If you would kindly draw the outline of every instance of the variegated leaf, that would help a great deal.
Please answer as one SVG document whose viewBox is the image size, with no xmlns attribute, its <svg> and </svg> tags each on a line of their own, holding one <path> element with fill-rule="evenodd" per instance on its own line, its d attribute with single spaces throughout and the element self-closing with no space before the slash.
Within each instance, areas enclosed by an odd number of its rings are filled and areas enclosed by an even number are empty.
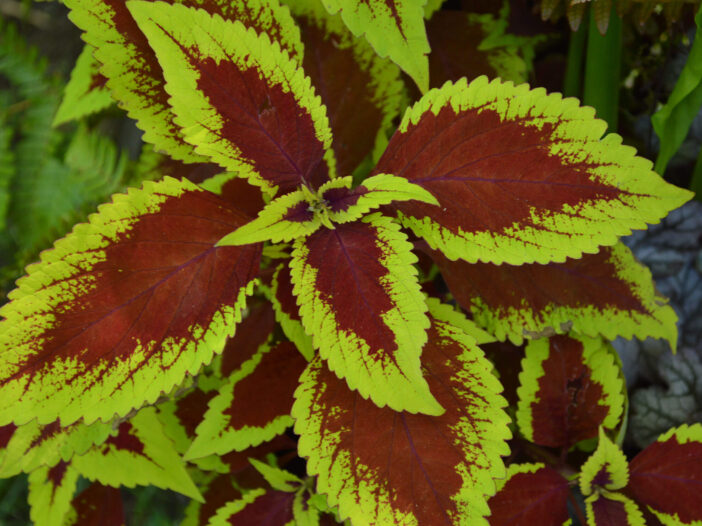
<svg viewBox="0 0 702 526">
<path fill-rule="evenodd" d="M 606 492 L 602 494 L 596 494 L 585 500 L 586 508 L 587 526 L 647 526 L 642 513 L 634 501 L 619 493 L 614 493 Z"/>
<path fill-rule="evenodd" d="M 634 149 L 621 144 L 621 137 L 611 134 L 602 138 L 606 124 L 594 118 L 594 109 L 579 106 L 577 99 L 562 99 L 560 94 L 547 95 L 544 90 L 481 77 L 468 84 L 463 80 L 431 91 L 408 110 L 376 168 L 374 173 L 389 173 L 406 178 L 431 192 L 440 203 L 438 207 L 412 201 L 394 204 L 403 223 L 450 259 L 510 264 L 560 262 L 567 258 L 595 252 L 599 245 L 614 245 L 620 237 L 656 221 L 691 197 L 690 192 L 669 185 L 651 170 L 651 162 L 634 155 Z"/>
<path fill-rule="evenodd" d="M 399 113 L 403 98 L 404 90 L 399 68 L 389 60 L 380 58 L 364 39 L 354 38 L 338 16 L 330 16 L 318 0 L 289 0 L 288 4 L 301 29 L 302 40 L 307 51 L 304 55 L 303 66 L 326 106 L 334 139 L 332 144 L 337 160 L 337 172 L 343 176 L 350 175 L 371 153 L 376 160 L 386 145 L 393 126 L 392 121 Z"/>
<path fill-rule="evenodd" d="M 191 501 L 186 510 L 185 517 L 181 526 L 200 526 L 210 524 L 217 512 L 229 503 L 242 499 L 242 492 L 265 487 L 266 483 L 264 478 L 251 466 L 250 459 L 259 459 L 270 458 L 271 453 L 279 457 L 295 449 L 295 442 L 285 435 L 281 435 L 271 441 L 245 451 L 231 453 L 222 458 L 230 468 L 229 473 L 208 477 L 201 483 L 204 502 Z"/>
<path fill-rule="evenodd" d="M 675 312 L 656 291 L 648 268 L 637 262 L 630 250 L 622 242 L 610 247 L 603 247 L 597 254 L 585 254 L 579 259 L 568 259 L 563 263 L 513 265 L 451 261 L 438 251 L 429 251 L 457 302 L 472 313 L 475 321 L 502 340 L 508 339 L 518 346 L 525 338 L 552 333 L 566 333 L 571 330 L 592 337 L 600 335 L 612 340 L 619 336 L 627 338 L 665 338 L 675 347 L 678 332 Z"/>
<path fill-rule="evenodd" d="M 436 12 L 426 23 L 426 29 L 431 51 L 429 58 L 430 87 L 439 88 L 447 81 L 457 81 L 464 76 L 470 80 L 484 74 L 491 78 L 498 77 L 516 82 L 524 82 L 527 76 L 527 63 L 520 57 L 518 48 L 513 45 L 493 43 L 496 39 L 488 39 L 494 36 L 495 28 L 486 23 L 476 14 L 448 9 Z"/>
<path fill-rule="evenodd" d="M 217 394 L 216 386 L 222 383 L 217 378 L 213 381 L 201 374 L 197 380 L 197 385 L 181 397 L 160 403 L 157 407 L 159 419 L 163 425 L 163 431 L 172 442 L 177 453 L 183 455 L 188 451 L 195 437 L 195 430 L 202 420 L 208 406 L 208 402 Z M 228 468 L 218 456 L 209 456 L 189 461 L 203 471 L 228 472 Z"/>
<path fill-rule="evenodd" d="M 416 83 L 422 92 L 427 91 L 429 76 L 427 55 L 430 50 L 424 26 L 424 5 L 427 0 L 321 0 L 331 15 L 341 11 L 342 20 L 356 37 L 364 35 L 380 57 L 388 56 L 406 72 Z"/>
<path fill-rule="evenodd" d="M 598 338 L 594 339 L 574 334 L 570 336 L 557 336 L 532 341 L 527 345 L 520 375 L 519 400 L 516 417 L 520 431 L 526 439 L 537 444 L 550 447 L 569 448 L 577 442 L 597 436 L 599 428 L 613 429 L 619 424 L 624 404 L 624 383 L 614 358 L 615 352 L 610 345 Z"/>
<path fill-rule="evenodd" d="M 0 478 L 13 476 L 21 472 L 28 473 L 42 466 L 52 467 L 61 461 L 67 462 L 75 455 L 83 454 L 91 447 L 96 444 L 100 444 L 106 440 L 112 431 L 112 422 L 105 423 L 97 421 L 89 425 L 78 422 L 62 428 L 57 420 L 43 427 L 34 420 L 17 428 L 6 445 L 4 455 L 0 459 Z"/>
<path fill-rule="evenodd" d="M 435 198 L 428 192 L 419 186 L 411 183 L 406 179 L 388 174 L 378 174 L 365 180 L 355 188 L 351 188 L 351 177 L 336 179 L 322 186 L 319 191 L 320 196 L 328 210 L 329 219 L 336 223 L 345 223 L 358 219 L 370 211 L 391 202 L 413 200 L 431 204 L 438 204 Z M 347 185 L 341 182 L 346 179 Z"/>
<path fill-rule="evenodd" d="M 84 490 L 74 498 L 62 526 L 126 526 L 123 502 L 120 490 L 93 482 L 88 488 Z"/>
<path fill-rule="evenodd" d="M 185 464 L 182 458 L 176 451 L 172 442 L 166 435 L 153 407 L 146 407 L 128 421 L 121 423 L 110 438 L 99 446 L 95 446 L 82 455 L 73 457 L 71 467 L 84 477 L 112 487 L 144 485 L 150 485 L 179 492 L 196 500 L 202 500 L 200 493 L 185 469 Z"/>
<path fill-rule="evenodd" d="M 57 126 L 72 120 L 81 118 L 103 110 L 113 104 L 114 100 L 109 89 L 105 85 L 107 79 L 99 73 L 99 65 L 93 56 L 94 49 L 92 45 L 86 44 L 76 63 L 69 81 L 64 90 L 64 96 L 54 118 L 53 125 Z"/>
<path fill-rule="evenodd" d="M 684 425 L 666 432 L 633 459 L 629 465 L 630 477 L 625 493 L 656 515 L 661 522 L 667 525 L 702 525 L 702 503 L 699 489 L 702 485 L 702 424 L 697 423 L 692 425 Z"/>
<path fill-rule="evenodd" d="M 265 206 L 260 189 L 248 182 L 246 178 L 240 177 L 238 173 L 225 172 L 210 177 L 199 183 L 200 187 L 210 191 L 220 196 L 226 201 L 235 207 L 246 213 L 250 217 L 256 217 Z"/>
<path fill-rule="evenodd" d="M 629 471 L 627 459 L 621 449 L 610 440 L 602 428 L 600 428 L 598 445 L 595 451 L 582 466 L 579 480 L 581 493 L 586 497 L 604 490 L 610 491 L 619 490 L 627 485 L 629 478 Z"/>
<path fill-rule="evenodd" d="M 303 325 L 330 369 L 347 382 L 348 386 L 381 407 L 387 405 L 393 409 L 438 415 L 443 411 L 430 392 L 420 368 L 420 355 L 427 337 L 425 332 L 429 324 L 426 314 L 427 307 L 416 279 L 416 271 L 412 265 L 416 259 L 406 238 L 389 218 L 376 213 L 355 222 L 339 225 L 333 230 L 323 228 L 306 238 L 296 240 L 290 264 L 291 275 Z"/>
<path fill-rule="evenodd" d="M 306 195 L 302 190 L 297 190 L 276 198 L 263 208 L 255 219 L 220 239 L 216 246 L 233 246 L 268 241 L 275 243 L 290 241 L 296 238 L 310 235 L 322 225 L 321 220 L 311 207 Z"/>
<path fill-rule="evenodd" d="M 255 459 L 249 459 L 252 465 L 264 478 L 271 488 L 278 491 L 291 492 L 296 492 L 303 486 L 304 482 L 299 477 L 288 471 L 262 461 Z"/>
<path fill-rule="evenodd" d="M 258 34 L 239 23 L 212 16 L 207 12 L 178 5 L 171 6 L 140 1 L 130 1 L 129 8 L 156 53 L 163 71 L 176 123 L 183 128 L 184 139 L 194 145 L 196 153 L 206 156 L 229 171 L 237 171 L 270 194 L 285 194 L 303 184 L 317 187 L 334 175 L 334 157 L 331 148 L 331 133 L 324 107 L 298 63 L 282 50 L 277 42 L 271 42 L 266 34 Z"/>
<path fill-rule="evenodd" d="M 193 152 L 193 147 L 185 142 L 170 110 L 162 70 L 147 40 L 131 16 L 124 0 L 68 0 L 64 3 L 71 9 L 70 18 L 84 33 L 85 41 L 96 48 L 95 57 L 101 64 L 100 72 L 108 79 L 107 85 L 115 97 L 145 133 L 144 140 L 152 143 L 160 150 L 166 152 L 173 158 L 190 162 L 202 162 L 205 158 Z M 302 46 L 297 27 L 292 20 L 288 10 L 280 6 L 277 0 L 250 0 L 246 2 L 232 2 L 225 0 L 168 0 L 168 3 L 180 2 L 232 20 L 237 20 L 256 31 L 267 33 L 299 60 L 302 54 Z M 166 6 L 166 2 L 153 2 L 157 7 Z"/>
<path fill-rule="evenodd" d="M 314 352 L 314 348 L 311 337 L 305 330 L 302 324 L 292 285 L 289 265 L 284 263 L 278 266 L 273 277 L 272 286 L 271 303 L 275 313 L 275 317 L 288 339 L 295 344 L 297 348 L 308 361 L 312 359 Z"/>
<path fill-rule="evenodd" d="M 28 501 L 30 508 L 30 517 L 34 524 L 45 526 L 63 526 L 64 518 L 69 511 L 73 495 L 76 490 L 79 473 L 68 463 L 62 461 L 50 468 L 45 466 L 37 469 L 30 474 L 28 478 L 29 486 Z"/>
<path fill-rule="evenodd" d="M 45 424 L 60 418 L 64 427 L 83 417 L 88 422 L 124 414 L 146 403 L 151 403 L 222 350 L 227 337 L 232 336 L 247 294 L 251 293 L 258 270 L 261 245 L 215 248 L 216 241 L 245 222 L 247 217 L 216 196 L 187 182 L 167 178 L 158 183 L 145 183 L 144 188 L 117 195 L 90 218 L 90 222 L 76 226 L 73 232 L 42 254 L 42 261 L 27 268 L 27 276 L 18 281 L 18 288 L 9 294 L 11 301 L 0 310 L 4 320 L 0 322 L 0 425 L 12 421 L 20 425 L 34 418 Z"/>
<path fill-rule="evenodd" d="M 219 509 L 215 515 L 210 519 L 209 526 L 225 526 L 231 524 L 270 526 L 295 526 L 292 507 L 295 494 L 273 490 L 256 489 L 244 493 L 241 499 L 229 502 Z"/>
<path fill-rule="evenodd" d="M 241 368 L 243 364 L 252 358 L 264 344 L 271 341 L 275 327 L 275 316 L 271 304 L 265 301 L 251 305 L 246 318 L 242 321 L 233 338 L 229 339 L 222 354 L 221 361 L 216 372 L 223 381 Z"/>
<path fill-rule="evenodd" d="M 295 432 L 300 435 L 298 450 L 307 460 L 308 474 L 317 476 L 317 490 L 327 495 L 329 504 L 338 507 L 341 518 L 349 517 L 353 525 L 415 525 L 456 524 L 487 525 L 487 497 L 495 492 L 494 478 L 501 478 L 505 475 L 500 456 L 507 453 L 506 440 L 510 435 L 507 416 L 502 409 L 507 404 L 499 394 L 501 387 L 492 373 L 492 367 L 471 337 L 444 320 L 446 313 L 453 313 L 452 308 L 430 301 L 431 325 L 422 357 L 423 372 L 435 396 L 446 410 L 441 416 L 413 414 L 380 407 L 351 390 L 328 369 L 320 357 L 315 358 L 302 376 L 292 413 L 296 421 Z"/>
<path fill-rule="evenodd" d="M 543 464 L 515 464 L 508 466 L 507 475 L 504 479 L 498 480 L 498 491 L 488 502 L 491 513 L 489 519 L 490 526 L 563 526 L 569 523 L 569 516 L 567 502 L 570 489 L 567 480 L 554 469 Z"/>
<path fill-rule="evenodd" d="M 209 403 L 209 407 L 196 431 L 196 436 L 186 456 L 187 460 L 214 454 L 222 455 L 233 450 L 241 451 L 269 440 L 293 424 L 290 414 L 294 391 L 298 384 L 298 379 L 307 362 L 291 342 L 283 342 L 271 348 L 265 345 L 233 374 Z"/>
</svg>

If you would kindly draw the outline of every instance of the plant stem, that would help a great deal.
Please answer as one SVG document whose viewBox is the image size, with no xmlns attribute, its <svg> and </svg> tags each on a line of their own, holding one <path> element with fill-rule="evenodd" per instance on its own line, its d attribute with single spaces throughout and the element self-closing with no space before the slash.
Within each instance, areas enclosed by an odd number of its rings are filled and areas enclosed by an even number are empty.
<svg viewBox="0 0 702 526">
<path fill-rule="evenodd" d="M 588 21 L 589 12 L 587 12 L 577 31 L 571 33 L 570 37 L 563 91 L 564 95 L 570 97 L 580 97 L 582 89 L 583 66 L 586 41 L 587 41 Z"/>
<path fill-rule="evenodd" d="M 603 36 L 599 33 L 594 16 L 590 16 L 585 69 L 584 90 L 584 103 L 594 107 L 598 117 L 608 122 L 608 131 L 613 132 L 617 129 L 622 47 L 622 25 L 621 20 L 613 7 L 611 14 L 607 33 Z"/>
<path fill-rule="evenodd" d="M 585 516 L 582 510 L 572 492 L 573 491 L 568 491 L 568 498 L 570 502 L 574 512 L 578 520 L 582 526 L 586 526 L 588 524 Z"/>
</svg>

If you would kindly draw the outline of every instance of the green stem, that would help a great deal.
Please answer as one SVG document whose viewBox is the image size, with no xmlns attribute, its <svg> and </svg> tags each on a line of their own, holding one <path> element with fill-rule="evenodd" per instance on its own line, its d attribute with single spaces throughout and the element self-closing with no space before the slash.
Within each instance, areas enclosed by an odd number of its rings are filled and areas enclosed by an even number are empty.
<svg viewBox="0 0 702 526">
<path fill-rule="evenodd" d="M 588 12 L 582 21 L 577 31 L 571 33 L 570 37 L 566 67 L 563 92 L 565 96 L 572 97 L 580 97 L 582 88 L 583 66 L 588 27 Z"/>
<path fill-rule="evenodd" d="M 585 516 L 577 500 L 570 489 L 568 492 L 568 498 L 572 506 L 574 512 L 579 521 L 582 526 L 586 526 L 588 524 Z"/>
<path fill-rule="evenodd" d="M 622 46 L 622 23 L 614 8 L 611 13 L 607 33 L 603 36 L 599 33 L 594 17 L 590 15 L 585 69 L 584 90 L 584 104 L 595 107 L 598 117 L 608 122 L 608 131 L 614 132 L 617 128 Z"/>
</svg>

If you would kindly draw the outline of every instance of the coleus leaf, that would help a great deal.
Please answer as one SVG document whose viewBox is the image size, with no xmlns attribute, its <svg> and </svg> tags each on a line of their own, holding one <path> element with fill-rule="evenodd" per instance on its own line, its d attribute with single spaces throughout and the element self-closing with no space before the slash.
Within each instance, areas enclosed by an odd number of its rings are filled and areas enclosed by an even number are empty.
<svg viewBox="0 0 702 526">
<path fill-rule="evenodd" d="M 64 3 L 71 9 L 70 18 L 84 32 L 84 40 L 96 48 L 95 57 L 101 64 L 100 72 L 108 79 L 107 85 L 115 97 L 145 133 L 144 140 L 153 144 L 161 151 L 167 152 L 173 158 L 190 162 L 202 162 L 205 158 L 193 152 L 193 147 L 185 142 L 170 110 L 162 70 L 147 40 L 134 21 L 127 8 L 127 2 L 120 0 L 69 0 Z M 281 7 L 276 0 L 255 0 L 244 2 L 231 2 L 223 0 L 185 0 L 186 4 L 202 8 L 213 14 L 239 21 L 259 32 L 266 32 L 299 59 L 302 54 L 302 45 L 299 39 L 299 32 L 287 9 Z M 155 8 L 162 7 L 164 3 L 158 2 Z"/>
<path fill-rule="evenodd" d="M 54 118 L 53 125 L 56 126 L 100 111 L 112 105 L 114 101 L 110 91 L 105 85 L 107 79 L 100 74 L 98 62 L 93 57 L 94 47 L 86 44 L 75 65 L 69 81 L 64 90 L 64 96 Z"/>
<path fill-rule="evenodd" d="M 414 80 L 421 91 L 425 92 L 428 88 L 429 75 L 427 54 L 430 50 L 424 26 L 423 9 L 426 0 L 321 0 L 331 15 L 341 11 L 341 18 L 353 34 L 358 37 L 364 34 L 379 56 L 383 57 L 387 56 L 397 64 Z"/>
<path fill-rule="evenodd" d="M 430 204 L 438 204 L 435 198 L 428 192 L 419 186 L 411 183 L 406 179 L 389 174 L 378 174 L 366 179 L 358 186 L 351 188 L 351 177 L 336 179 L 325 184 L 319 191 L 321 198 L 328 208 L 329 218 L 336 223 L 344 223 L 356 220 L 371 210 L 395 201 L 415 200 Z M 342 179 L 346 179 L 346 184 L 339 183 Z"/>
<path fill-rule="evenodd" d="M 106 486 L 97 483 L 93 483 L 75 497 L 72 502 L 63 526 L 122 526 L 126 525 L 122 497 L 119 489 Z"/>
<path fill-rule="evenodd" d="M 34 524 L 49 526 L 63 526 L 63 521 L 70 508 L 72 498 L 77 486 L 79 473 L 68 463 L 62 461 L 52 467 L 42 467 L 37 469 L 30 474 L 28 479 L 29 485 L 28 501 L 30 508 L 30 517 Z"/>
<path fill-rule="evenodd" d="M 271 303 L 275 313 L 275 317 L 282 329 L 288 339 L 295 344 L 300 353 L 309 361 L 313 358 L 314 348 L 311 336 L 307 334 L 302 324 L 293 290 L 290 273 L 290 267 L 286 264 L 280 264 L 275 271 L 272 282 L 271 299 Z"/>
<path fill-rule="evenodd" d="M 314 194 L 304 185 L 300 189 L 276 198 L 263 209 L 254 220 L 226 236 L 218 242 L 218 246 L 240 245 L 265 241 L 274 243 L 285 242 L 300 237 L 308 236 L 323 225 L 334 229 L 332 223 L 346 223 L 358 219 L 372 209 L 394 201 L 409 200 L 413 199 L 436 205 L 436 201 L 430 193 L 404 179 L 388 174 L 379 174 L 366 180 L 359 186 L 351 188 L 352 180 L 350 176 L 332 180 L 325 183 Z"/>
<path fill-rule="evenodd" d="M 240 451 L 268 440 L 281 433 L 293 423 L 290 413 L 293 401 L 293 396 L 300 375 L 305 368 L 307 362 L 291 342 L 284 342 L 272 347 L 264 346 L 234 373 L 209 403 L 209 408 L 196 430 L 196 436 L 185 458 L 190 459 L 215 454 L 221 455 L 233 450 Z"/>
<path fill-rule="evenodd" d="M 621 449 L 610 440 L 602 428 L 600 428 L 598 445 L 595 451 L 581 467 L 580 480 L 580 491 L 586 497 L 603 490 L 611 491 L 623 489 L 627 484 L 629 479 L 629 471 L 627 459 Z"/>
<path fill-rule="evenodd" d="M 265 488 L 266 482 L 259 472 L 254 469 L 250 462 L 250 458 L 261 459 L 268 459 L 272 453 L 277 457 L 288 452 L 294 451 L 296 445 L 294 441 L 286 435 L 279 435 L 271 441 L 245 451 L 231 453 L 221 458 L 230 468 L 229 472 L 213 476 L 208 476 L 200 482 L 204 499 L 204 503 L 192 500 L 186 510 L 182 526 L 189 526 L 208 525 L 218 510 L 228 503 L 242 498 L 242 492 L 252 489 Z"/>
<path fill-rule="evenodd" d="M 276 198 L 263 208 L 255 219 L 220 239 L 216 246 L 234 246 L 267 241 L 274 243 L 284 242 L 311 234 L 322 225 L 320 218 L 311 208 L 311 204 L 307 201 L 307 194 L 301 190 L 297 190 Z"/>
<path fill-rule="evenodd" d="M 411 245 L 390 218 L 375 213 L 355 222 L 339 225 L 333 230 L 323 228 L 308 237 L 296 240 L 290 263 L 290 271 L 303 325 L 330 369 L 347 382 L 348 386 L 381 407 L 387 405 L 392 409 L 439 415 L 443 411 L 430 392 L 421 371 L 419 357 L 427 337 L 425 332 L 429 324 L 426 314 L 427 307 L 417 282 Z"/>
<path fill-rule="evenodd" d="M 146 182 L 143 188 L 115 195 L 111 204 L 103 205 L 87 224 L 80 224 L 51 250 L 42 253 L 42 261 L 27 268 L 27 276 L 18 281 L 18 288 L 7 296 L 12 300 L 0 310 L 4 319 L 0 324 L 0 425 L 12 421 L 20 425 L 33 418 L 45 424 L 60 418 L 64 427 L 83 417 L 86 422 L 123 415 L 145 403 L 153 403 L 162 392 L 167 392 L 188 373 L 193 374 L 223 348 L 226 338 L 232 336 L 247 294 L 251 293 L 259 264 L 261 245 L 215 248 L 216 240 L 245 222 L 247 217 L 214 195 L 188 182 L 167 178 L 158 183 Z"/>
<path fill-rule="evenodd" d="M 208 190 L 220 196 L 226 201 L 244 212 L 251 217 L 255 217 L 264 207 L 263 197 L 259 188 L 251 184 L 244 178 L 236 174 L 227 171 L 226 173 L 218 174 L 203 181 L 197 184 L 202 188 Z"/>
<path fill-rule="evenodd" d="M 67 462 L 75 455 L 84 454 L 91 446 L 105 442 L 112 430 L 112 424 L 97 421 L 89 425 L 78 422 L 66 427 L 61 427 L 58 421 L 45 426 L 40 425 L 34 420 L 17 428 L 11 436 L 6 445 L 4 455 L 0 459 L 0 478 L 13 476 L 21 472 L 28 473 L 42 466 L 52 467 L 61 461 Z"/>
<path fill-rule="evenodd" d="M 596 494 L 585 500 L 587 521 L 589 526 L 646 526 L 643 515 L 634 501 L 619 493 L 604 492 L 601 494 Z"/>
<path fill-rule="evenodd" d="M 217 394 L 215 382 L 211 382 L 201 373 L 197 379 L 197 385 L 183 396 L 178 398 L 159 403 L 157 407 L 159 419 L 163 425 L 163 431 L 172 442 L 177 453 L 184 455 L 190 447 L 195 436 L 195 430 L 201 421 L 207 409 L 209 401 Z M 189 460 L 201 470 L 206 471 L 229 472 L 228 468 L 217 455 Z"/>
<path fill-rule="evenodd" d="M 570 522 L 567 503 L 569 491 L 568 481 L 554 469 L 543 464 L 511 464 L 507 470 L 507 476 L 503 479 L 498 480 L 498 492 L 487 501 L 491 511 L 489 522 L 491 526 L 563 526 Z"/>
<path fill-rule="evenodd" d="M 435 396 L 446 410 L 441 416 L 412 414 L 379 407 L 355 392 L 328 370 L 319 356 L 311 362 L 301 378 L 292 412 L 295 422 L 295 431 L 300 437 L 298 445 L 299 454 L 307 459 L 308 474 L 317 476 L 317 490 L 327 495 L 329 504 L 338 507 L 341 518 L 349 517 L 354 524 L 488 524 L 483 517 L 489 513 L 485 497 L 495 492 L 493 478 L 502 478 L 505 472 L 499 456 L 508 453 L 505 441 L 510 435 L 507 425 L 509 419 L 502 409 L 506 403 L 499 394 L 501 387 L 492 373 L 492 367 L 470 336 L 443 320 L 446 314 L 455 315 L 451 308 L 429 299 L 431 326 L 422 357 L 423 371 Z"/>
<path fill-rule="evenodd" d="M 212 16 L 207 12 L 178 5 L 130 1 L 129 8 L 157 55 L 166 80 L 166 86 L 177 124 L 183 128 L 185 140 L 194 144 L 196 152 L 206 156 L 229 171 L 238 171 L 269 194 L 284 194 L 304 183 L 317 187 L 334 175 L 334 157 L 331 148 L 331 133 L 325 109 L 299 64 L 266 35 L 248 31 L 244 25 Z"/>
<path fill-rule="evenodd" d="M 202 497 L 185 469 L 185 463 L 176 451 L 172 442 L 166 435 L 153 407 L 145 407 L 129 420 L 121 423 L 113 435 L 102 444 L 91 449 L 83 455 L 73 457 L 70 464 L 76 471 L 89 480 L 113 487 L 144 485 L 153 485 L 163 489 L 170 489 L 200 501 Z"/>
<path fill-rule="evenodd" d="M 280 468 L 263 462 L 256 459 L 249 459 L 252 466 L 263 476 L 266 481 L 274 490 L 288 492 L 296 492 L 303 485 L 303 481 L 294 474 Z"/>
<path fill-rule="evenodd" d="M 122 497 L 119 489 L 106 486 L 97 483 L 93 483 L 74 498 L 62 526 L 122 526 L 126 525 Z"/>
<path fill-rule="evenodd" d="M 204 500 L 204 502 L 199 502 L 192 499 L 185 510 L 185 516 L 182 522 L 181 526 L 207 526 L 220 508 L 224 506 L 229 502 L 241 499 L 242 495 L 242 488 L 238 488 L 233 477 L 228 473 L 217 475 L 200 483 Z"/>
<path fill-rule="evenodd" d="M 629 483 L 624 492 L 652 512 L 665 524 L 673 524 L 696 525 L 702 523 L 702 508 L 699 489 L 702 484 L 702 424 L 697 423 L 692 425 L 685 425 L 669 430 L 636 456 L 631 462 L 629 468 Z"/>
<path fill-rule="evenodd" d="M 398 115 L 403 102 L 404 90 L 399 68 L 389 60 L 381 59 L 364 39 L 355 38 L 338 17 L 329 15 L 320 2 L 313 0 L 292 0 L 287 2 L 300 27 L 302 40 L 307 51 L 303 59 L 303 68 L 318 91 L 323 103 L 326 107 L 334 139 L 332 144 L 337 160 L 337 172 L 341 175 L 350 175 L 371 152 L 376 160 L 385 147 L 393 125 L 393 119 Z"/>
<path fill-rule="evenodd" d="M 438 251 L 432 250 L 427 251 L 439 268 L 452 294 L 461 306 L 472 313 L 475 320 L 501 340 L 507 339 L 520 346 L 526 336 L 573 331 L 593 337 L 602 335 L 611 340 L 619 336 L 627 338 L 666 338 L 674 348 L 678 333 L 675 313 L 656 292 L 648 269 L 637 262 L 630 250 L 620 242 L 612 247 L 603 247 L 597 254 L 585 254 L 579 259 L 568 259 L 563 263 L 512 265 L 496 265 L 488 263 L 468 263 L 461 260 L 451 261 Z"/>
<path fill-rule="evenodd" d="M 516 418 L 520 431 L 526 439 L 537 444 L 550 447 L 569 448 L 579 441 L 597 436 L 598 428 L 614 429 L 619 422 L 624 404 L 624 384 L 614 360 L 614 351 L 609 344 L 598 338 L 594 339 L 573 334 L 569 336 L 557 336 L 532 341 L 527 345 L 520 375 L 519 399 Z"/>
<path fill-rule="evenodd" d="M 292 508 L 295 494 L 276 490 L 255 489 L 244 493 L 242 498 L 228 503 L 217 511 L 208 524 L 210 526 L 224 526 L 230 524 L 245 524 L 265 526 L 295 526 Z"/>
<path fill-rule="evenodd" d="M 493 29 L 473 13 L 469 13 L 447 9 L 436 12 L 426 23 L 427 36 L 432 51 L 429 55 L 429 71 L 430 87 L 440 87 L 447 81 L 457 81 L 462 77 L 472 79 L 485 74 L 491 78 L 497 77 L 518 82 L 526 80 L 527 67 L 524 60 L 519 55 L 515 46 L 500 46 L 488 45 L 487 38 Z"/>
<path fill-rule="evenodd" d="M 246 317 L 241 323 L 233 338 L 229 339 L 221 356 L 221 361 L 215 373 L 222 379 L 222 383 L 233 373 L 237 371 L 258 352 L 260 348 L 272 339 L 275 328 L 275 317 L 271 304 L 265 301 L 249 305 L 249 311 Z"/>
<path fill-rule="evenodd" d="M 619 237 L 658 219 L 691 197 L 690 192 L 670 186 L 652 171 L 650 161 L 634 156 L 634 149 L 621 144 L 621 138 L 613 134 L 601 138 L 607 124 L 595 119 L 593 108 L 579 107 L 576 99 L 562 99 L 560 94 L 546 94 L 544 90 L 480 77 L 468 85 L 465 80 L 429 92 L 407 112 L 375 169 L 375 173 L 388 173 L 404 177 L 428 190 L 441 204 L 437 207 L 411 201 L 394 204 L 403 223 L 450 259 L 511 264 L 561 262 L 566 258 L 596 251 L 599 245 L 614 245 Z"/>
</svg>

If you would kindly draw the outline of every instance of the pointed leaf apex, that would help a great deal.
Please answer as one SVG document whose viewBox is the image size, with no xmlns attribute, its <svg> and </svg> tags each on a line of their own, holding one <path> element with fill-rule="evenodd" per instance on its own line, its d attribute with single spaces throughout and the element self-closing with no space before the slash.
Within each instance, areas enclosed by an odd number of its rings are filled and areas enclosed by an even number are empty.
<svg viewBox="0 0 702 526">
<path fill-rule="evenodd" d="M 580 487 L 582 494 L 586 496 L 606 490 L 617 490 L 626 486 L 629 479 L 629 469 L 627 460 L 623 452 L 609 438 L 602 427 L 600 427 L 598 447 L 581 468 Z"/>
</svg>

